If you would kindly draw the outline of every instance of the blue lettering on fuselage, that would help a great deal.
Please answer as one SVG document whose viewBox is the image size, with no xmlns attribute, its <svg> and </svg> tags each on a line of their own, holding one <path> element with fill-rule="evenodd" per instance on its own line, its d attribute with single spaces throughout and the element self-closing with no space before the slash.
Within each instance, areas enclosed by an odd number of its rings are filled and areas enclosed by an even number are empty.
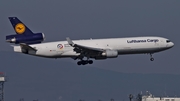
<svg viewBox="0 0 180 101">
<path fill-rule="evenodd" d="M 127 43 L 139 43 L 146 42 L 146 40 L 127 40 Z"/>
<path fill-rule="evenodd" d="M 155 42 L 155 43 L 160 41 L 157 39 L 148 39 L 146 40 L 127 40 L 127 43 L 140 43 L 151 42 Z"/>
<path fill-rule="evenodd" d="M 155 42 L 155 43 L 159 41 L 158 39 L 147 39 L 147 42 Z"/>
</svg>

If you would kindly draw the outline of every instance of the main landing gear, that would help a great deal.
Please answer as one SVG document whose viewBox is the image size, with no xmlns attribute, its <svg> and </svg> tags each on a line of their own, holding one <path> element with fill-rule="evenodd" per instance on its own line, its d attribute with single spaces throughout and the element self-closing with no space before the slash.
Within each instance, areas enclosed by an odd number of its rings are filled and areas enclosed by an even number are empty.
<svg viewBox="0 0 180 101">
<path fill-rule="evenodd" d="M 79 62 L 78 60 L 77 65 L 81 65 L 92 64 L 94 62 L 91 60 L 82 60 L 80 61 Z"/>
<path fill-rule="evenodd" d="M 153 59 L 151 52 L 150 55 L 150 60 L 153 61 L 154 61 L 154 57 Z"/>
</svg>

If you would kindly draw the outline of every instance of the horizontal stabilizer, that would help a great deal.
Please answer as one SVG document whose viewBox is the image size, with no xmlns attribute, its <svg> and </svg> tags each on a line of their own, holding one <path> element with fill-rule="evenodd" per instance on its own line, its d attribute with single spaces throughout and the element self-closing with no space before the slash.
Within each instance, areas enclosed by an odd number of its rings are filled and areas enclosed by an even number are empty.
<svg viewBox="0 0 180 101">
<path fill-rule="evenodd" d="M 22 43 L 21 42 L 20 46 L 22 49 L 29 50 L 36 51 L 38 50 L 26 44 Z"/>
</svg>

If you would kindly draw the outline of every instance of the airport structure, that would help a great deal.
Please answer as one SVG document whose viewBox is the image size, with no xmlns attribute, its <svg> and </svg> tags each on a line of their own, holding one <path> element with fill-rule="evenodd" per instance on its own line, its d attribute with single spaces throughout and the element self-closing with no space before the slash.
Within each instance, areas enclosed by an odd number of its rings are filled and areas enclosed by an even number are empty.
<svg viewBox="0 0 180 101">
<path fill-rule="evenodd" d="M 0 101 L 4 101 L 4 82 L 6 82 L 6 81 L 4 73 L 0 72 Z"/>
<path fill-rule="evenodd" d="M 136 96 L 136 101 L 180 101 L 180 97 L 175 97 L 177 96 L 172 97 L 166 96 L 161 96 L 157 97 L 153 95 L 150 93 L 149 93 L 145 95 L 138 94 L 137 98 Z"/>
</svg>

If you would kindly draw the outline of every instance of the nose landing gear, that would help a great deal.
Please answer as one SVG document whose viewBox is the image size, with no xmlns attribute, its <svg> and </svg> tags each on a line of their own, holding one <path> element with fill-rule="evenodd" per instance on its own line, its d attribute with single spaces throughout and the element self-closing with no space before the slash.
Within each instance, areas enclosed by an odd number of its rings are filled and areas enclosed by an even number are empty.
<svg viewBox="0 0 180 101">
<path fill-rule="evenodd" d="M 152 53 L 150 53 L 150 60 L 153 61 L 154 61 L 154 58 L 152 57 Z"/>
<path fill-rule="evenodd" d="M 154 58 L 150 58 L 151 61 L 154 61 Z"/>
</svg>

